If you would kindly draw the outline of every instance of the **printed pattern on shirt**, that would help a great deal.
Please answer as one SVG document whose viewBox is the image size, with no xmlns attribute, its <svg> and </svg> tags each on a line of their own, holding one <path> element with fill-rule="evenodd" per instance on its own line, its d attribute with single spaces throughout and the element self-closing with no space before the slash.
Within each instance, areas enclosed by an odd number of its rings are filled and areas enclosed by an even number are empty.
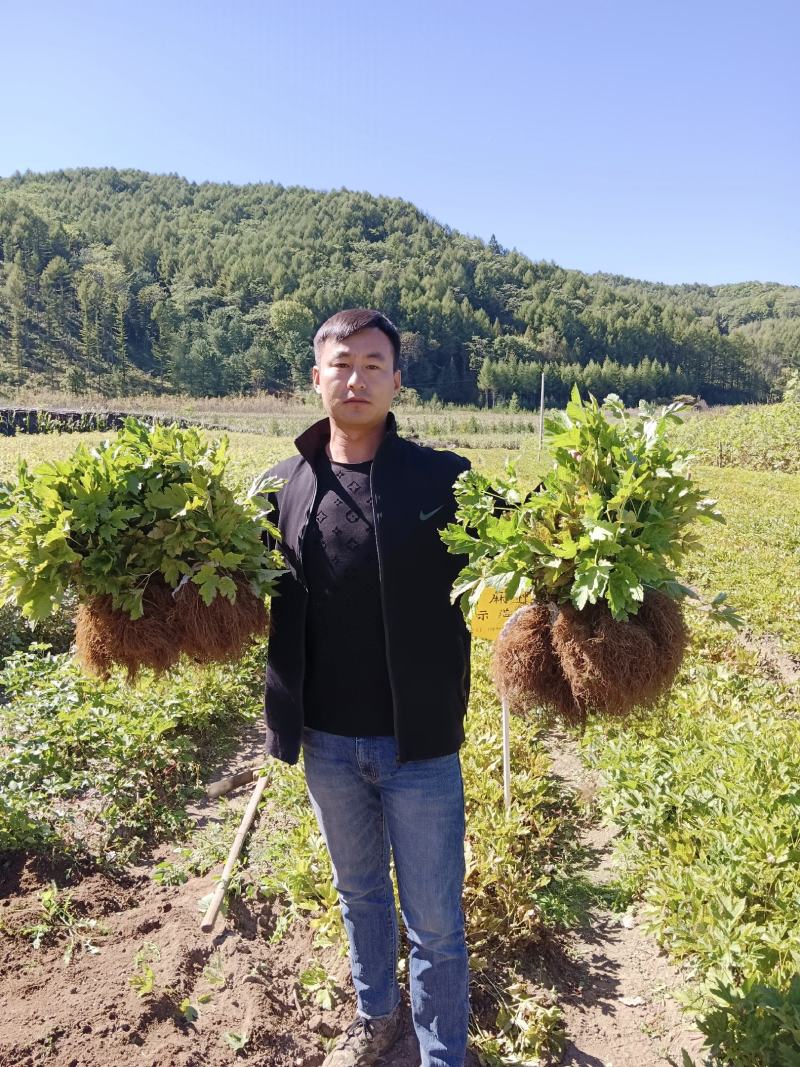
<svg viewBox="0 0 800 1067">
<path fill-rule="evenodd" d="M 377 551 L 370 488 L 370 462 L 354 465 L 336 465 L 325 456 L 320 458 L 317 470 L 317 494 L 304 541 L 304 567 L 309 591 L 306 652 L 305 723 L 313 728 L 350 736 L 389 735 L 393 734 L 393 710 L 386 658 Z M 342 656 L 343 642 L 352 655 Z"/>
</svg>

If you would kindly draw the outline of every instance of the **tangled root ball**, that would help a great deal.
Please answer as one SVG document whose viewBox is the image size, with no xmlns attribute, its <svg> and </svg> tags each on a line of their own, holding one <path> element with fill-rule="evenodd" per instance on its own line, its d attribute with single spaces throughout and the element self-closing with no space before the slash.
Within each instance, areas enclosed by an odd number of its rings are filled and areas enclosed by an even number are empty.
<svg viewBox="0 0 800 1067">
<path fill-rule="evenodd" d="M 536 604 L 518 610 L 509 620 L 495 644 L 491 670 L 497 687 L 517 709 L 534 704 L 557 714 L 571 724 L 582 724 L 590 711 L 622 718 L 636 707 L 650 707 L 671 685 L 680 666 L 689 637 L 680 604 L 664 594 L 648 589 L 638 614 L 625 622 L 614 620 L 605 601 L 579 611 L 571 605 Z"/>
<path fill-rule="evenodd" d="M 238 660 L 254 637 L 267 633 L 270 619 L 264 601 L 253 593 L 245 581 L 236 580 L 236 599 L 232 603 L 227 597 L 217 594 L 209 606 L 202 601 L 197 584 L 188 582 L 178 589 L 174 597 L 176 617 L 180 618 L 182 635 L 182 649 L 198 663 Z"/>
<path fill-rule="evenodd" d="M 492 676 L 497 688 L 509 701 L 510 706 L 518 710 L 526 710 L 530 704 L 536 704 L 557 712 L 570 722 L 578 721 L 582 717 L 552 645 L 550 629 L 550 607 L 546 604 L 535 604 L 521 608 L 512 615 L 495 642 L 491 666 Z"/>
<path fill-rule="evenodd" d="M 658 591 L 650 590 L 646 594 L 637 617 L 654 641 L 658 649 L 661 671 L 665 680 L 662 688 L 663 692 L 671 685 L 680 668 L 689 640 L 689 633 L 685 621 L 681 604 L 665 594 Z"/>
<path fill-rule="evenodd" d="M 126 668 L 129 680 L 133 680 L 141 667 L 148 667 L 158 672 L 165 671 L 177 662 L 182 648 L 182 636 L 180 619 L 175 617 L 172 593 L 166 583 L 151 578 L 144 593 L 142 604 L 144 613 L 140 619 L 131 619 L 127 613 L 113 608 L 111 596 L 100 596 L 80 605 L 76 617 L 76 653 L 79 660 L 88 671 L 107 679 L 113 664 L 119 664 Z"/>
<path fill-rule="evenodd" d="M 585 712 L 593 710 L 608 716 L 625 716 L 635 707 L 651 706 L 671 685 L 681 661 L 687 637 L 680 606 L 665 595 L 648 591 L 638 614 L 623 622 L 614 620 L 604 601 L 578 612 L 572 605 L 562 605 L 552 626 L 553 646 L 576 703 Z"/>
<path fill-rule="evenodd" d="M 148 584 L 143 597 L 143 616 L 133 621 L 125 612 L 113 608 L 110 595 L 95 597 L 79 606 L 76 618 L 76 654 L 83 666 L 92 673 L 107 679 L 114 664 L 126 667 L 129 681 L 133 681 L 141 668 L 146 667 L 160 673 L 175 665 L 183 652 L 199 663 L 238 660 L 253 638 L 267 631 L 269 619 L 264 602 L 253 594 L 246 582 L 237 580 L 235 603 L 218 594 L 208 607 L 203 602 L 196 584 L 188 581 L 174 593 L 164 581 L 154 577 Z"/>
</svg>

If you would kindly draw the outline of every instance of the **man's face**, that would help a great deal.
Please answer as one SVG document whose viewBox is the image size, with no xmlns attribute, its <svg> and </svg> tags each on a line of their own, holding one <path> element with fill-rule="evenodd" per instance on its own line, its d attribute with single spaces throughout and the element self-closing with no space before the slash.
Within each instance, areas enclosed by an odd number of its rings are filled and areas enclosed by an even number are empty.
<svg viewBox="0 0 800 1067">
<path fill-rule="evenodd" d="M 312 379 L 315 390 L 320 393 L 325 410 L 337 425 L 348 428 L 362 427 L 370 429 L 384 422 L 394 396 L 400 391 L 400 371 L 393 371 L 393 348 L 389 339 L 379 328 L 371 327 L 353 334 L 343 341 L 327 339 L 321 348 L 319 364 L 312 368 Z"/>
</svg>

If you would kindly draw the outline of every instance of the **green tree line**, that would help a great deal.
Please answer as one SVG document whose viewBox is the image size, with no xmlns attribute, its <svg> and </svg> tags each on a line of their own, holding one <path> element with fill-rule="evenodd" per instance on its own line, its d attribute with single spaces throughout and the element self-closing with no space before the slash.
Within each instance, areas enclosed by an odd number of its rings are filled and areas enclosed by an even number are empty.
<svg viewBox="0 0 800 1067">
<path fill-rule="evenodd" d="M 574 381 L 598 391 L 617 391 L 628 401 L 689 391 L 712 402 L 762 400 L 779 391 L 785 368 L 800 367 L 800 289 L 757 283 L 735 286 L 665 286 L 606 275 L 585 275 L 458 233 L 404 201 L 343 190 L 324 192 L 269 183 L 242 186 L 189 182 L 177 176 L 105 168 L 19 174 L 0 180 L 0 385 L 46 384 L 121 394 L 134 389 L 176 390 L 204 396 L 266 389 L 286 393 L 306 385 L 312 358 L 310 342 L 317 324 L 341 306 L 375 306 L 391 317 L 402 331 L 404 383 L 426 397 L 436 393 L 442 400 L 490 403 L 515 397 L 522 406 L 538 400 L 539 376 L 545 368 L 548 399 L 560 403 Z"/>
</svg>

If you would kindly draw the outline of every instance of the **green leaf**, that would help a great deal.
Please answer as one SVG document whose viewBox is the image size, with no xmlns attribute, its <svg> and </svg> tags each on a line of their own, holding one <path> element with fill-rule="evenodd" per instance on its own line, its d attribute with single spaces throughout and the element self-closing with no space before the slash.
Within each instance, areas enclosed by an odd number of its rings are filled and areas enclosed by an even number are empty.
<svg viewBox="0 0 800 1067">
<path fill-rule="evenodd" d="M 243 1032 L 228 1031 L 223 1035 L 226 1041 L 232 1050 L 237 1051 L 243 1050 L 246 1046 L 249 1039 L 247 1034 Z"/>
<path fill-rule="evenodd" d="M 220 589 L 221 582 L 225 580 L 217 578 L 216 574 L 211 574 L 203 580 L 198 582 L 200 595 L 205 605 L 208 606 L 212 603 L 217 593 Z"/>
<path fill-rule="evenodd" d="M 232 602 L 234 602 L 236 598 L 236 584 L 230 577 L 226 576 L 220 578 L 217 586 L 219 593 L 225 596 Z"/>
<path fill-rule="evenodd" d="M 552 555 L 563 560 L 573 560 L 577 556 L 579 549 L 579 544 L 571 540 L 558 544 L 554 544 L 551 548 Z"/>
<path fill-rule="evenodd" d="M 188 998 L 184 998 L 179 1005 L 179 1010 L 188 1023 L 192 1023 L 196 1021 L 199 1016 L 198 1011 Z"/>
</svg>

